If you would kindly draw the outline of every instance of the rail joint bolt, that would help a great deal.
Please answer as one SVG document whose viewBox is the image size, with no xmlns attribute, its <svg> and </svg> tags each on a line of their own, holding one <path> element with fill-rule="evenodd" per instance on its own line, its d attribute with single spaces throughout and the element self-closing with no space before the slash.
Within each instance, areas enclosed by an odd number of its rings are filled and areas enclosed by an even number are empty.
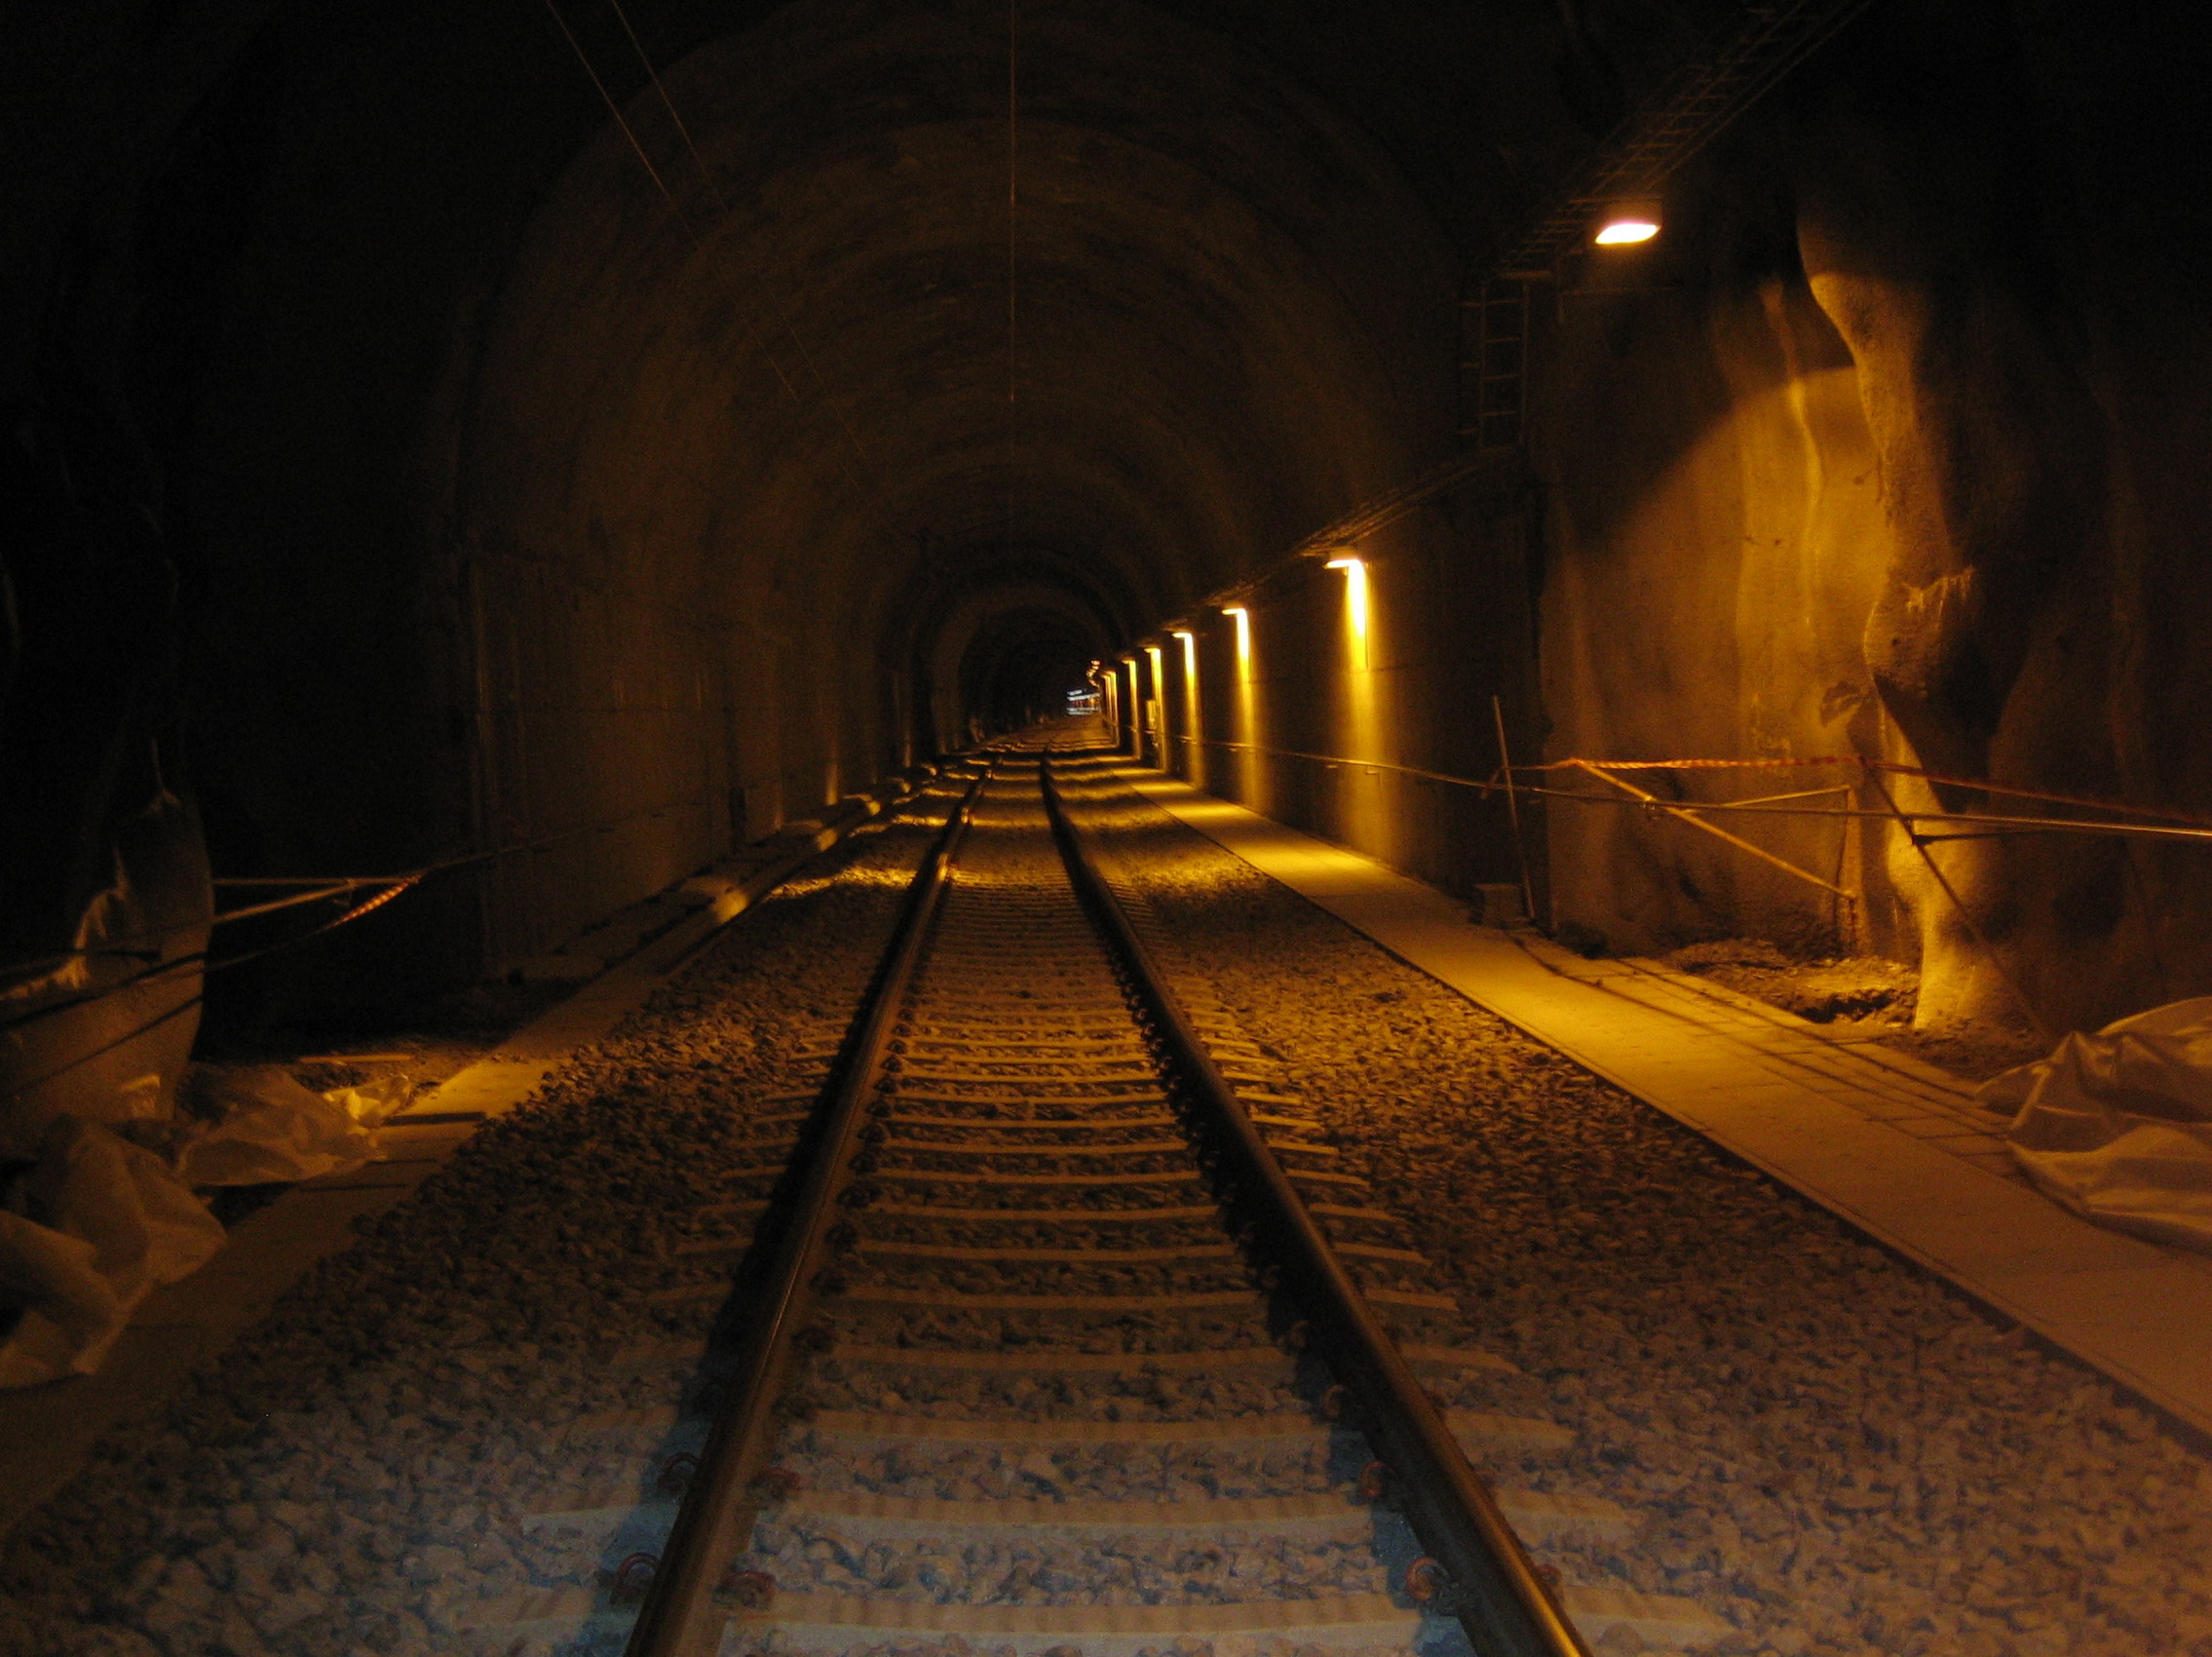
<svg viewBox="0 0 2212 1657">
<path fill-rule="evenodd" d="M 650 1553 L 638 1552 L 626 1557 L 610 1573 L 608 1591 L 609 1601 L 618 1604 L 634 1603 L 643 1599 L 650 1587 L 658 1568 L 658 1558 Z"/>
<path fill-rule="evenodd" d="M 725 1590 L 743 1608 L 758 1610 L 767 1608 L 773 1601 L 777 1587 L 776 1579 L 769 1573 L 756 1570 L 734 1572 L 726 1581 Z"/>
<path fill-rule="evenodd" d="M 1456 1586 L 1441 1563 L 1431 1557 L 1424 1556 L 1410 1562 L 1404 1574 L 1403 1585 L 1407 1597 L 1426 1610 L 1441 1615 L 1453 1615 L 1458 1607 L 1458 1595 Z"/>
</svg>

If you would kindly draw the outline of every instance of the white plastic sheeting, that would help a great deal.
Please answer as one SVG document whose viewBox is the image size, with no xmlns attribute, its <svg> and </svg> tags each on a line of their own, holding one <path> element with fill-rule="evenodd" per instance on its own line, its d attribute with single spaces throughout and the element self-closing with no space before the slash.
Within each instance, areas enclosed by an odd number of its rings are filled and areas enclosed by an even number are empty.
<svg viewBox="0 0 2212 1657">
<path fill-rule="evenodd" d="M 225 1232 L 161 1157 L 97 1125 L 63 1117 L 52 1123 L 39 1161 L 23 1183 L 21 1197 L 39 1217 L 0 1212 L 0 1283 L 26 1310 L 0 1353 L 0 1387 L 19 1387 L 97 1368 L 147 1291 L 196 1271 L 222 1247 Z"/>
<path fill-rule="evenodd" d="M 169 1117 L 199 1023 L 203 956 L 209 944 L 213 894 L 199 821 L 190 803 L 165 792 L 117 828 L 108 886 L 93 896 L 80 916 L 67 960 L 0 990 L 0 1155 L 21 1160 L 35 1156 L 49 1123 L 57 1115 L 107 1123 L 160 1121 Z"/>
<path fill-rule="evenodd" d="M 306 1089 L 279 1067 L 253 1067 L 204 1072 L 195 1078 L 199 1102 L 216 1107 L 216 1121 L 181 1145 L 177 1173 L 189 1186 L 216 1186 L 294 1182 L 359 1166 L 374 1155 L 373 1126 L 389 1113 L 378 1095 L 351 1088 L 332 1098 Z M 365 1124 L 357 1118 L 356 1105 L 374 1119 Z"/>
<path fill-rule="evenodd" d="M 0 1300 L 23 1306 L 23 1317 L 0 1348 L 0 1390 L 95 1372 L 148 1291 L 190 1275 L 222 1248 L 226 1233 L 194 1193 L 194 1187 L 294 1182 L 355 1168 L 375 1155 L 374 1128 L 407 1100 L 402 1079 L 318 1095 L 277 1067 L 201 1068 L 192 1076 L 194 1099 L 211 1120 L 177 1123 L 166 1157 L 100 1125 L 63 1115 L 50 1122 L 31 1172 L 9 1192 L 12 1209 L 0 1209 Z"/>
<path fill-rule="evenodd" d="M 1978 1096 L 1985 1105 L 2013 1114 L 2006 1142 L 2024 1172 L 2043 1191 L 2087 1216 L 2167 1243 L 2212 1251 L 2212 997 L 2182 1000 L 2116 1022 L 2093 1034 L 2070 1033 L 2048 1058 L 2005 1071 L 1983 1085 Z"/>
</svg>

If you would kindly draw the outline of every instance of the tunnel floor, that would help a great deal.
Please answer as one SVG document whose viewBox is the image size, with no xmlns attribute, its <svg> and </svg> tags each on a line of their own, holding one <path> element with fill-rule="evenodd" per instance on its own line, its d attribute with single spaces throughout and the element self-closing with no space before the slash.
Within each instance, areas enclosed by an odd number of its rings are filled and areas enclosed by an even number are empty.
<svg viewBox="0 0 2212 1657">
<path fill-rule="evenodd" d="M 1170 975 L 1231 1015 L 1408 1238 L 1462 1313 L 1438 1337 L 1496 1357 L 1489 1407 L 1555 1424 L 1559 1441 L 1484 1450 L 1487 1471 L 1521 1489 L 1613 1502 L 1632 1517 L 1626 1530 L 1531 1542 L 1566 1577 L 1691 1599 L 1728 1630 L 1702 1646 L 1723 1653 L 1935 1653 L 1992 1657 L 2212 1652 L 2212 1478 L 2203 1459 L 2090 1369 L 2040 1350 L 1812 1204 L 1416 970 L 1101 772 L 1070 794 L 1174 940 Z M 0 1652 L 52 1653 L 538 1652 L 591 1647 L 544 1627 L 476 1627 L 482 1602 L 589 1584 L 602 1559 L 531 1517 L 576 1509 L 577 1491 L 631 1485 L 701 1406 L 686 1351 L 716 1270 L 700 1215 L 765 1187 L 761 1146 L 817 1090 L 947 796 L 942 789 L 838 849 L 735 925 L 624 1025 L 555 1073 L 537 1101 L 484 1129 L 149 1419 L 113 1436 L 81 1478 L 13 1533 L 0 1560 Z M 1643 1648 L 1625 1629 L 1598 1649 Z"/>
</svg>

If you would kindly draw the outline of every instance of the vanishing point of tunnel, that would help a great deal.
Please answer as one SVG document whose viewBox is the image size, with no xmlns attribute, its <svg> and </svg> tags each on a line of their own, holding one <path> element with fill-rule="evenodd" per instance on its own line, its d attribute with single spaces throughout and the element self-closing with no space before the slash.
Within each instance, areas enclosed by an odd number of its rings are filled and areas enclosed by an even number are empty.
<svg viewBox="0 0 2212 1657">
<path fill-rule="evenodd" d="M 0 1656 L 1393 1657 L 1414 1651 L 2141 1657 L 2212 1649 L 2212 149 L 2197 115 L 2212 51 L 2174 0 L 81 0 L 0 21 Z"/>
</svg>

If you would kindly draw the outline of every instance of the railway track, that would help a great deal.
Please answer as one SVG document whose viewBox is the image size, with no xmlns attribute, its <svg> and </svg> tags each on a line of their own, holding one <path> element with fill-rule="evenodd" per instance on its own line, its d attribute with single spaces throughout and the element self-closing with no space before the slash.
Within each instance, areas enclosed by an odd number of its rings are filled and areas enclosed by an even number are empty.
<svg viewBox="0 0 2212 1657">
<path fill-rule="evenodd" d="M 686 1259 L 736 1264 L 703 1374 L 676 1403 L 606 1424 L 649 1447 L 600 1506 L 542 1516 L 602 1555 L 590 1605 L 541 1606 L 534 1627 L 578 1626 L 637 1657 L 753 1651 L 1083 1653 L 1087 1657 L 1257 1650 L 1383 1653 L 1464 1644 L 1504 1657 L 1698 1644 L 1724 1630 L 1684 1600 L 1556 1580 L 1522 1546 L 1634 1527 L 1630 1514 L 1571 1492 L 1488 1487 L 1472 1468 L 1564 1449 L 1568 1435 L 1523 1406 L 1510 1367 L 1468 1341 L 1461 1314 L 1270 1060 L 1190 973 L 1165 970 L 1175 948 L 1067 819 L 1044 755 L 1009 751 L 976 774 L 917 878 L 867 1000 L 840 1044 L 816 1037 L 820 1093 L 767 1100 L 756 1117 L 761 1179 L 687 1221 Z"/>
</svg>

